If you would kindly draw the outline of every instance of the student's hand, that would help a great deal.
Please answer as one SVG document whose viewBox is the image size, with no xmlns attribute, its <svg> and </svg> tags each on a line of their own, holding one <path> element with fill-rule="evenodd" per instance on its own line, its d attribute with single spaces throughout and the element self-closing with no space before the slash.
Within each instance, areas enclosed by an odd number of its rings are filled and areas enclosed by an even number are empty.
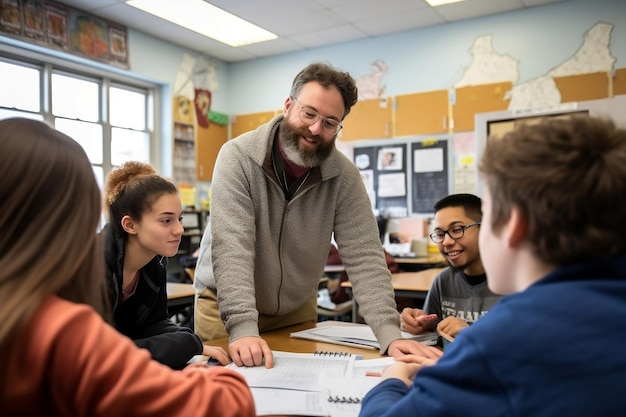
<svg viewBox="0 0 626 417">
<path fill-rule="evenodd" d="M 424 366 L 432 366 L 436 364 L 437 359 L 429 359 L 422 356 L 414 355 L 406 355 L 395 358 L 395 363 L 384 369 L 382 376 L 383 379 L 396 378 L 402 380 L 407 386 L 411 386 L 416 373 Z"/>
<path fill-rule="evenodd" d="M 437 359 L 442 356 L 443 352 L 438 348 L 426 345 L 416 341 L 404 339 L 396 339 L 389 346 L 387 353 L 397 359 L 398 358 L 408 354 L 430 359 Z"/>
<path fill-rule="evenodd" d="M 437 326 L 437 330 L 445 333 L 455 338 L 459 332 L 463 329 L 469 326 L 466 322 L 462 320 L 455 317 L 450 316 L 443 319 Z"/>
<path fill-rule="evenodd" d="M 230 356 L 235 364 L 238 366 L 248 366 L 246 367 L 265 365 L 266 368 L 273 368 L 273 356 L 270 348 L 266 341 L 259 337 L 253 336 L 243 337 L 230 343 L 228 348 Z"/>
<path fill-rule="evenodd" d="M 230 362 L 230 358 L 227 353 L 223 348 L 213 346 L 203 345 L 203 350 L 202 355 L 210 357 L 215 359 L 222 365 L 226 365 Z"/>
<path fill-rule="evenodd" d="M 382 379 L 386 379 L 395 378 L 399 379 L 403 382 L 409 387 L 412 385 L 413 378 L 421 366 L 417 364 L 413 363 L 396 362 L 385 369 L 382 374 Z"/>
<path fill-rule="evenodd" d="M 401 322 L 401 330 L 414 334 L 418 334 L 427 331 L 432 330 L 437 320 L 437 316 L 435 314 L 427 315 L 423 310 L 406 307 L 408 308 L 404 308 L 400 316 Z"/>
</svg>

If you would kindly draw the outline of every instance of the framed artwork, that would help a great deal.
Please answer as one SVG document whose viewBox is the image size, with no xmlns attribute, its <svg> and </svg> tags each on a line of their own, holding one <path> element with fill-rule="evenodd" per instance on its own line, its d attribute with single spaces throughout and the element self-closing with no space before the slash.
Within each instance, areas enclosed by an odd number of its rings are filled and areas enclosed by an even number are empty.
<svg viewBox="0 0 626 417">
<path fill-rule="evenodd" d="M 0 31 L 10 34 L 22 35 L 22 21 L 19 0 L 0 0 Z"/>
<path fill-rule="evenodd" d="M 44 19 L 44 7 L 42 1 L 38 0 L 23 0 L 23 18 L 24 36 L 31 39 L 42 42 L 45 40 Z"/>
<path fill-rule="evenodd" d="M 50 4 L 46 4 L 45 15 L 46 13 L 46 37 L 47 43 L 54 47 L 66 50 L 69 48 L 68 35 L 68 13 L 66 8 Z"/>
<path fill-rule="evenodd" d="M 73 52 L 86 57 L 99 60 L 105 59 L 109 54 L 107 24 L 103 20 L 73 9 L 70 13 L 70 47 Z"/>
<path fill-rule="evenodd" d="M 61 50 L 91 59 L 129 69 L 128 54 L 128 34 L 127 28 L 82 11 L 51 0 L 0 0 L 0 32 L 30 42 Z"/>
<path fill-rule="evenodd" d="M 128 52 L 127 35 L 127 31 L 122 28 L 109 25 L 108 29 L 109 35 L 109 51 L 111 60 L 121 63 L 126 64 L 128 61 Z"/>
</svg>

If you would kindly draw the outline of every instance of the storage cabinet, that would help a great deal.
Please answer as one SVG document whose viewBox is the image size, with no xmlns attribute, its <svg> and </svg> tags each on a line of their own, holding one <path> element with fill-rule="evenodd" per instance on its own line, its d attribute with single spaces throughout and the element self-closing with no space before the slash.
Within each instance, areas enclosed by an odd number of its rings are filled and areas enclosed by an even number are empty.
<svg viewBox="0 0 626 417">
<path fill-rule="evenodd" d="M 211 181 L 213 170 L 218 153 L 222 145 L 227 141 L 228 135 L 228 127 L 224 125 L 220 125 L 216 123 L 212 123 L 207 127 L 203 127 L 199 126 L 197 130 L 196 152 L 197 158 L 197 179 L 200 181 Z"/>
</svg>

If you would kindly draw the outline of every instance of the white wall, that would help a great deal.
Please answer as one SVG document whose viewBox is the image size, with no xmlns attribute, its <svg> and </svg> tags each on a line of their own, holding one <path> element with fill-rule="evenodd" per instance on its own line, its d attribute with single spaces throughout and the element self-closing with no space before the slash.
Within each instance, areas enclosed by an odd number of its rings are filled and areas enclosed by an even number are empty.
<svg viewBox="0 0 626 417">
<path fill-rule="evenodd" d="M 507 53 L 519 61 L 520 83 L 542 75 L 574 54 L 582 44 L 584 33 L 597 23 L 606 22 L 614 26 L 611 36 L 611 50 L 616 59 L 615 68 L 626 67 L 626 2 L 622 0 L 570 0 L 559 3 L 396 34 L 245 62 L 232 64 L 229 71 L 228 108 L 231 112 L 243 114 L 280 108 L 289 92 L 291 82 L 298 71 L 312 61 L 327 61 L 348 71 L 357 78 L 370 72 L 369 64 L 379 58 L 389 65 L 389 71 L 383 79 L 388 96 L 451 88 L 461 77 L 471 58 L 469 49 L 475 39 L 485 35 L 493 35 L 493 48 L 500 54 Z"/>
<path fill-rule="evenodd" d="M 301 68 L 314 61 L 326 61 L 347 71 L 357 78 L 369 73 L 369 66 L 376 58 L 385 61 L 390 69 L 383 79 L 387 96 L 451 88 L 460 78 L 471 59 L 469 49 L 475 39 L 487 35 L 493 35 L 493 45 L 497 53 L 507 53 L 519 61 L 520 83 L 542 75 L 574 54 L 582 44 L 584 33 L 599 21 L 613 24 L 610 49 L 616 59 L 615 68 L 626 68 L 626 0 L 567 0 L 560 3 L 380 37 L 245 62 L 229 64 L 215 59 L 220 89 L 213 94 L 212 109 L 223 113 L 244 114 L 281 108 L 288 94 L 293 78 Z M 171 161 L 172 90 L 184 53 L 197 57 L 201 54 L 129 29 L 129 44 L 130 70 L 122 72 L 160 85 L 162 94 L 161 165 L 165 167 L 165 176 L 170 168 L 166 162 Z M 0 35 L 0 45 L 17 42 Z M 78 59 L 66 53 L 58 55 L 71 60 Z M 22 43 L 20 47 L 33 48 Z"/>
</svg>

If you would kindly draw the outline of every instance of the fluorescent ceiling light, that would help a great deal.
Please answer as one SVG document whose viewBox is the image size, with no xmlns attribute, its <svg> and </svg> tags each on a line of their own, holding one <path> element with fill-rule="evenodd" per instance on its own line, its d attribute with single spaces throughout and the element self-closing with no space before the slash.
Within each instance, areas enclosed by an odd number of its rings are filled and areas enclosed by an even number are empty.
<svg viewBox="0 0 626 417">
<path fill-rule="evenodd" d="M 435 7 L 444 5 L 449 4 L 465 1 L 466 0 L 425 0 L 431 7 Z"/>
<path fill-rule="evenodd" d="M 128 5 L 159 17 L 233 47 L 241 46 L 276 39 L 276 35 L 210 4 L 202 0 L 133 0 L 126 2 Z"/>
</svg>

